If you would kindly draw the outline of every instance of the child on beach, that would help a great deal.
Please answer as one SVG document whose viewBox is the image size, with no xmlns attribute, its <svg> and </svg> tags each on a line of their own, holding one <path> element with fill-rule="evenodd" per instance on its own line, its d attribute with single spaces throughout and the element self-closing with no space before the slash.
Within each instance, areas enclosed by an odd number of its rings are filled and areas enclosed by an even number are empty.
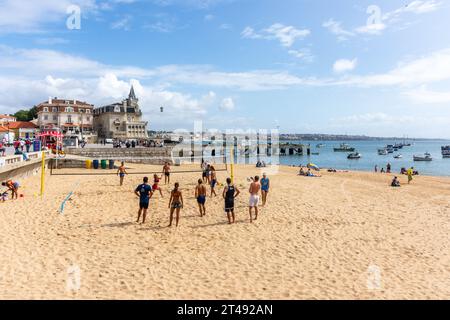
<svg viewBox="0 0 450 320">
<path fill-rule="evenodd" d="M 4 193 L 3 191 L 0 195 L 0 200 L 1 202 L 5 202 L 7 200 L 8 196 L 8 192 L 6 190 Z"/>
<path fill-rule="evenodd" d="M 249 210 L 250 220 L 251 224 L 253 221 L 252 212 L 253 207 L 255 211 L 255 216 L 254 220 L 257 220 L 258 214 L 259 196 L 259 192 L 261 188 L 261 185 L 259 181 L 259 176 L 255 176 L 253 181 L 250 185 L 249 190 L 250 195 L 249 202 Z"/>
<path fill-rule="evenodd" d="M 198 185 L 196 186 L 195 193 L 195 197 L 197 200 L 198 205 L 200 213 L 200 217 L 202 217 L 206 215 L 206 210 L 205 206 L 206 200 L 206 195 L 207 191 L 202 179 L 199 179 L 198 181 Z"/>
<path fill-rule="evenodd" d="M 121 166 L 119 167 L 117 171 L 117 175 L 119 175 L 120 179 L 120 186 L 124 185 L 123 184 L 124 178 L 126 174 L 128 174 L 125 167 L 124 162 L 121 162 Z"/>
<path fill-rule="evenodd" d="M 149 202 L 153 194 L 152 189 L 150 185 L 148 185 L 148 177 L 144 177 L 143 180 L 143 184 L 140 184 L 135 190 L 135 194 L 140 198 L 139 207 L 137 222 L 138 224 L 142 213 L 143 218 L 142 223 L 143 225 L 145 222 L 146 216 L 149 205 Z"/>
<path fill-rule="evenodd" d="M 391 183 L 391 187 L 400 187 L 400 181 L 399 181 L 397 176 L 395 176 Z"/>
<path fill-rule="evenodd" d="M 176 227 L 178 227 L 180 211 L 183 207 L 183 200 L 182 193 L 179 189 L 179 182 L 175 183 L 174 188 L 171 193 L 171 196 L 169 201 L 170 215 L 170 220 L 169 227 L 173 226 L 172 225 L 173 217 L 175 211 L 176 215 Z"/>
<path fill-rule="evenodd" d="M 234 199 L 240 194 L 240 192 L 232 183 L 232 182 L 231 178 L 227 178 L 226 183 L 227 181 L 227 187 L 226 185 L 224 189 L 222 195 L 225 202 L 225 212 L 226 212 L 229 224 L 235 223 L 234 203 Z"/>
<path fill-rule="evenodd" d="M 414 169 L 412 166 L 411 168 L 407 170 L 408 182 L 409 185 L 413 179 Z"/>
</svg>

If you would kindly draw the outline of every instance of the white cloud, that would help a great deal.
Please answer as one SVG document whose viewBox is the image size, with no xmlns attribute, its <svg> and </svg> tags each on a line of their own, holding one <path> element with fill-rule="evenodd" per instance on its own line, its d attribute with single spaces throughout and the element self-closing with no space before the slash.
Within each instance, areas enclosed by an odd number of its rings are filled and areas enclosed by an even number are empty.
<svg viewBox="0 0 450 320">
<path fill-rule="evenodd" d="M 300 59 L 306 62 L 311 62 L 314 60 L 314 56 L 311 53 L 309 49 L 305 49 L 295 50 L 292 49 L 287 52 L 292 56 L 298 59 Z"/>
<path fill-rule="evenodd" d="M 348 37 L 351 37 L 355 35 L 354 33 L 346 30 L 341 26 L 341 22 L 336 21 L 332 19 L 327 20 L 329 21 L 324 22 L 322 26 L 326 28 L 332 33 L 338 36 L 338 40 L 343 41 L 348 39 Z"/>
<path fill-rule="evenodd" d="M 355 28 L 351 31 L 345 30 L 342 26 L 341 22 L 336 21 L 333 19 L 329 19 L 328 21 L 324 22 L 322 26 L 328 29 L 332 33 L 338 36 L 338 40 L 343 41 L 358 34 L 369 35 L 379 35 L 393 24 L 401 20 L 402 15 L 410 13 L 418 15 L 432 12 L 437 10 L 443 5 L 443 1 L 429 0 L 415 0 L 408 4 L 392 11 L 382 14 L 381 10 L 378 6 L 380 12 L 379 21 L 370 21 L 372 22 Z M 406 24 L 403 28 L 405 28 L 410 24 Z"/>
<path fill-rule="evenodd" d="M 370 87 L 375 86 L 394 86 L 392 85 L 407 86 L 420 85 L 450 80 L 450 48 L 434 52 L 426 56 L 405 62 L 399 63 L 397 67 L 392 70 L 385 73 L 365 76 L 355 76 L 339 80 L 334 83 L 338 84 L 351 85 Z"/>
<path fill-rule="evenodd" d="M 386 29 L 387 28 L 386 24 L 382 23 L 375 23 L 373 24 L 368 24 L 357 28 L 354 30 L 358 33 L 363 34 L 378 35 L 382 33 L 382 31 Z"/>
<path fill-rule="evenodd" d="M 204 20 L 206 21 L 210 21 L 214 20 L 215 16 L 211 14 L 208 14 L 204 16 Z"/>
<path fill-rule="evenodd" d="M 234 110 L 235 106 L 234 100 L 232 98 L 228 97 L 228 98 L 223 99 L 220 105 L 220 110 L 226 111 L 230 111 Z"/>
<path fill-rule="evenodd" d="M 252 28 L 248 26 L 242 31 L 241 36 L 244 38 L 255 39 L 278 40 L 283 47 L 289 48 L 299 39 L 303 39 L 312 33 L 307 29 L 298 29 L 293 26 L 286 26 L 280 23 L 275 23 L 269 27 L 257 32 Z"/>
<path fill-rule="evenodd" d="M 83 16 L 89 12 L 98 9 L 95 0 L 41 0 L 37 1 L 33 0 L 2 0 L 0 3 L 0 33 L 7 33 L 11 32 L 15 33 L 42 32 L 45 25 L 56 22 L 61 22 L 61 28 L 65 28 L 65 20 L 68 16 L 66 12 L 67 8 L 71 5 L 79 5 Z"/>
<path fill-rule="evenodd" d="M 410 99 L 413 102 L 419 104 L 446 104 L 450 103 L 450 91 L 442 92 L 429 90 L 425 85 L 417 89 L 404 92 L 403 95 Z"/>
<path fill-rule="evenodd" d="M 114 29 L 118 29 L 128 31 L 130 30 L 131 26 L 130 27 L 131 16 L 128 15 L 116 21 L 111 24 L 111 28 Z"/>
<path fill-rule="evenodd" d="M 341 73 L 354 70 L 356 68 L 357 64 L 357 60 L 356 58 L 352 60 L 345 59 L 341 59 L 336 61 L 333 66 L 333 71 L 337 73 Z"/>
</svg>

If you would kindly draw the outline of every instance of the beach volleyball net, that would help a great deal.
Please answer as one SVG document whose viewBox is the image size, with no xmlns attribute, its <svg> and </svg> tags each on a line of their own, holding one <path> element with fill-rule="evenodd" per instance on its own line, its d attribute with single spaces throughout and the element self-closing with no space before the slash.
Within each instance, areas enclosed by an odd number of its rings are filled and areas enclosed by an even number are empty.
<svg viewBox="0 0 450 320">
<path fill-rule="evenodd" d="M 51 159 L 48 164 L 48 170 L 52 176 L 100 176 L 117 175 L 117 171 L 123 162 L 128 175 L 145 175 L 162 174 L 165 163 L 170 163 L 171 167 L 170 174 L 203 173 L 202 161 L 214 167 L 215 171 L 220 172 L 227 172 L 230 168 L 230 164 L 222 159 L 219 160 L 215 157 L 207 157 L 197 158 L 189 157 L 183 158 L 169 159 L 162 157 L 147 157 L 143 158 L 131 157 L 91 157 L 67 155 L 64 157 L 55 157 Z"/>
</svg>

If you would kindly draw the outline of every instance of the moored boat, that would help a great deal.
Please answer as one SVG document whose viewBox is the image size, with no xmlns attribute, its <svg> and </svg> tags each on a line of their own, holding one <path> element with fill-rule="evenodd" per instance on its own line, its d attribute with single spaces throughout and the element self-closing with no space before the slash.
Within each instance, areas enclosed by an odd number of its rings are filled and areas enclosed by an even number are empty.
<svg viewBox="0 0 450 320">
<path fill-rule="evenodd" d="M 361 154 L 358 152 L 353 152 L 355 153 L 351 153 L 346 157 L 349 159 L 359 159 L 361 158 Z"/>
<path fill-rule="evenodd" d="M 450 145 L 446 146 L 442 146 L 441 148 L 441 151 L 443 158 L 450 158 Z"/>
<path fill-rule="evenodd" d="M 354 152 L 355 150 L 355 148 L 353 147 L 351 147 L 347 144 L 344 143 L 340 144 L 340 147 L 336 147 L 334 148 L 334 152 Z"/>
<path fill-rule="evenodd" d="M 431 154 L 427 153 L 426 153 L 422 156 L 420 156 L 414 155 L 413 158 L 414 161 L 431 161 L 433 160 L 431 156 Z"/>
<path fill-rule="evenodd" d="M 387 149 L 385 148 L 381 149 L 378 149 L 378 155 L 387 155 L 388 153 Z"/>
<path fill-rule="evenodd" d="M 400 159 L 404 157 L 400 154 L 398 154 L 394 156 L 394 159 Z"/>
</svg>

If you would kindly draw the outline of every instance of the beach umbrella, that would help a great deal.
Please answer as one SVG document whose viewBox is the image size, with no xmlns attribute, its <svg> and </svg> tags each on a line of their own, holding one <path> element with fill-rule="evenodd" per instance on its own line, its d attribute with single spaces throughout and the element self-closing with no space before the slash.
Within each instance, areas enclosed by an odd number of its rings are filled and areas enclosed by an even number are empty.
<svg viewBox="0 0 450 320">
<path fill-rule="evenodd" d="M 320 168 L 316 165 L 312 163 L 309 163 L 307 166 L 308 168 L 313 169 L 319 171 L 320 171 Z"/>
</svg>

